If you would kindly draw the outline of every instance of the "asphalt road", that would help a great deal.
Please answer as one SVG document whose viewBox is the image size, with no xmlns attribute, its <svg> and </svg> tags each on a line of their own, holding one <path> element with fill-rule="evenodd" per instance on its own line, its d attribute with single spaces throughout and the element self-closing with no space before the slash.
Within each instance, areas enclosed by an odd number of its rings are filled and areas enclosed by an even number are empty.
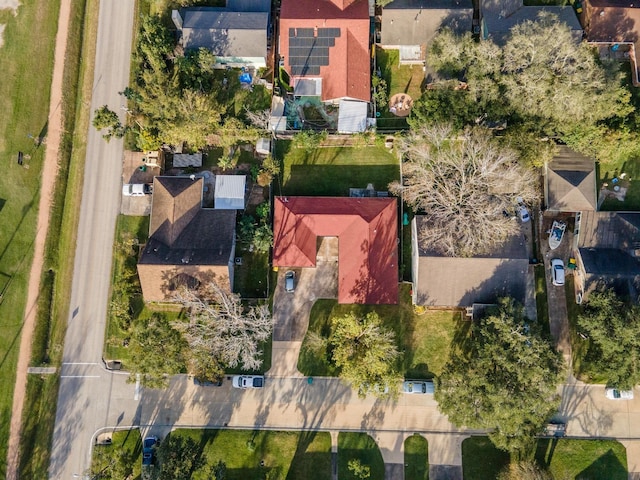
<svg viewBox="0 0 640 480">
<path fill-rule="evenodd" d="M 115 223 L 120 201 L 123 140 L 112 139 L 108 144 L 94 128 L 90 127 L 88 133 L 87 153 L 85 163 L 83 195 L 76 250 L 68 327 L 66 334 L 49 474 L 54 479 L 78 478 L 88 466 L 90 439 L 95 430 L 107 422 L 117 422 L 122 411 L 115 412 L 111 406 L 116 400 L 135 411 L 134 386 L 125 383 L 126 376 L 108 374 L 101 366 L 101 361 L 110 278 Z M 128 84 L 132 38 L 134 5 L 134 0 L 101 0 L 91 112 L 105 104 L 122 115 L 123 99 L 119 94 Z M 123 417 L 118 422 L 133 422 L 132 418 Z"/>
</svg>

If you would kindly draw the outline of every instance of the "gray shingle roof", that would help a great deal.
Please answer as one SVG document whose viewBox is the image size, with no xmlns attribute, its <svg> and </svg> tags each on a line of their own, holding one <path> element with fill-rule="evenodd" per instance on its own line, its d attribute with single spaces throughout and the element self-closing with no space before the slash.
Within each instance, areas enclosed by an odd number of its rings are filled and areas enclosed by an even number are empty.
<svg viewBox="0 0 640 480">
<path fill-rule="evenodd" d="M 546 181 L 547 209 L 553 211 L 567 212 L 594 211 L 597 207 L 595 161 L 583 156 L 565 146 L 560 146 L 558 153 L 548 165 Z"/>
</svg>

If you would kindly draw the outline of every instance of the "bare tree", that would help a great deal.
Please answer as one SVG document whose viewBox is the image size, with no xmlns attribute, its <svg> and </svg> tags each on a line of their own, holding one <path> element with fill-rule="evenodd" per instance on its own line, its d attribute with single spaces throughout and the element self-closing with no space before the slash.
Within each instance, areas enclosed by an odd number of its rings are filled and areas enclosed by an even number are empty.
<svg viewBox="0 0 640 480">
<path fill-rule="evenodd" d="M 214 282 L 210 282 L 197 291 L 183 289 L 175 297 L 187 309 L 188 322 L 175 321 L 173 327 L 182 332 L 191 349 L 196 352 L 208 352 L 223 364 L 232 368 L 239 365 L 246 370 L 256 370 L 262 365 L 260 343 L 266 341 L 272 332 L 273 322 L 267 305 L 252 306 L 247 308 L 242 305 L 240 296 L 226 291 Z"/>
<path fill-rule="evenodd" d="M 525 202 L 530 203 L 536 201 L 535 175 L 518 164 L 516 154 L 511 150 L 501 146 L 493 140 L 489 131 L 480 128 L 470 129 L 453 138 L 450 126 L 437 125 L 413 131 L 406 137 L 401 147 L 405 157 L 403 171 L 404 185 L 394 182 L 388 186 L 394 194 L 399 195 L 416 210 L 424 212 L 429 218 L 429 226 L 419 233 L 422 246 L 450 256 L 466 256 L 482 253 L 503 241 L 518 230 L 518 223 L 504 212 L 514 212 L 517 197 L 521 197 Z"/>
<path fill-rule="evenodd" d="M 266 109 L 261 111 L 254 112 L 249 110 L 245 106 L 245 114 L 250 123 L 255 127 L 261 130 L 268 130 L 270 117 L 271 116 L 270 109 Z"/>
</svg>

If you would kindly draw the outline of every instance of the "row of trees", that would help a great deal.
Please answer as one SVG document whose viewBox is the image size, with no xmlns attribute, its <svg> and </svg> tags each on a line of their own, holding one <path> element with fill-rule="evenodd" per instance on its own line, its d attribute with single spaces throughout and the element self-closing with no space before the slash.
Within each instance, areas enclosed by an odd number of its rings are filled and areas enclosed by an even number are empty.
<svg viewBox="0 0 640 480">
<path fill-rule="evenodd" d="M 577 150 L 603 161 L 616 160 L 638 152 L 636 132 L 639 120 L 630 101 L 631 97 L 624 75 L 619 70 L 619 63 L 599 61 L 592 47 L 584 43 L 578 43 L 569 27 L 552 14 L 544 13 L 535 21 L 524 22 L 512 28 L 503 45 L 499 47 L 490 40 L 474 41 L 470 34 L 459 36 L 445 30 L 436 37 L 429 52 L 429 64 L 446 78 L 464 78 L 462 86 L 458 80 L 443 81 L 426 90 L 422 98 L 415 103 L 409 123 L 414 128 L 435 122 L 450 122 L 459 129 L 471 124 L 496 124 L 506 121 L 507 127 L 502 136 L 505 142 L 519 148 L 527 159 L 539 165 L 549 156 L 549 144 L 539 138 L 557 137 Z M 620 148 L 620 142 L 626 143 L 625 148 Z"/>
</svg>

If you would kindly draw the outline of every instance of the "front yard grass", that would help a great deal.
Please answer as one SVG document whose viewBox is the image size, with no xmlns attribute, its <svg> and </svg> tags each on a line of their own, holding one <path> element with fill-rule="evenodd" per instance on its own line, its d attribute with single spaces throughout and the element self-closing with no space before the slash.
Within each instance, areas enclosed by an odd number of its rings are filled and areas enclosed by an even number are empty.
<svg viewBox="0 0 640 480">
<path fill-rule="evenodd" d="M 200 447 L 200 454 L 205 460 L 204 465 L 191 475 L 193 480 L 207 480 L 212 478 L 211 470 L 219 461 L 223 461 L 227 467 L 226 480 L 265 479 L 281 479 L 290 478 L 294 479 L 327 480 L 331 479 L 331 439 L 329 433 L 309 432 L 288 432 L 266 431 L 195 429 L 179 429 L 172 432 L 170 436 L 191 437 Z"/>
<path fill-rule="evenodd" d="M 106 469 L 114 462 L 124 462 L 132 468 L 131 480 L 137 480 L 141 478 L 142 446 L 140 431 L 136 429 L 115 432 L 111 435 L 112 441 L 112 445 L 96 445 L 93 449 L 91 471 L 96 476 L 91 478 L 99 478 L 97 474 Z"/>
<path fill-rule="evenodd" d="M 360 316 L 372 311 L 377 312 L 385 326 L 395 332 L 399 351 L 404 353 L 402 363 L 397 366 L 401 374 L 408 378 L 430 378 L 440 374 L 448 358 L 455 339 L 469 329 L 469 323 L 463 320 L 461 313 L 453 311 L 429 310 L 420 315 L 415 313 L 411 300 L 411 285 L 403 284 L 400 289 L 400 301 L 398 305 L 339 305 L 336 300 L 321 299 L 317 301 L 311 310 L 308 330 L 327 338 L 331 335 L 332 328 L 331 323 L 332 318 L 352 313 Z M 330 360 L 330 352 L 326 350 L 316 352 L 309 348 L 308 336 L 303 343 L 297 367 L 306 376 L 335 376 L 339 373 Z"/>
<path fill-rule="evenodd" d="M 406 439 L 404 443 L 404 480 L 428 480 L 429 475 L 428 452 L 428 444 L 426 439 L 418 434 L 414 434 Z"/>
<path fill-rule="evenodd" d="M 338 438 L 338 478 L 341 480 L 349 480 L 357 478 L 348 470 L 348 462 L 355 459 L 360 460 L 361 464 L 369 466 L 371 475 L 367 478 L 371 480 L 384 480 L 385 476 L 384 462 L 376 442 L 367 433 L 345 432 L 340 432 Z"/>
<path fill-rule="evenodd" d="M 291 141 L 278 141 L 276 148 L 277 158 L 282 161 L 282 183 L 281 192 L 276 189 L 276 194 L 289 195 L 348 196 L 349 188 L 366 188 L 367 184 L 372 183 L 375 189 L 381 191 L 386 190 L 389 183 L 400 178 L 399 163 L 397 158 L 382 146 L 365 146 L 358 148 L 340 146 L 334 147 L 319 147 L 310 151 L 303 148 L 292 148 Z"/>
<path fill-rule="evenodd" d="M 576 478 L 606 478 L 610 480 L 622 480 L 627 478 L 627 465 L 626 450 L 623 445 L 616 441 L 610 440 L 547 439 L 546 439 L 539 439 L 536 446 L 535 459 L 540 465 L 548 468 L 555 479 Z M 479 436 L 465 439 L 462 444 L 462 457 L 464 480 L 484 480 L 495 479 L 497 475 L 510 461 L 508 454 L 494 447 L 487 437 Z"/>
</svg>

